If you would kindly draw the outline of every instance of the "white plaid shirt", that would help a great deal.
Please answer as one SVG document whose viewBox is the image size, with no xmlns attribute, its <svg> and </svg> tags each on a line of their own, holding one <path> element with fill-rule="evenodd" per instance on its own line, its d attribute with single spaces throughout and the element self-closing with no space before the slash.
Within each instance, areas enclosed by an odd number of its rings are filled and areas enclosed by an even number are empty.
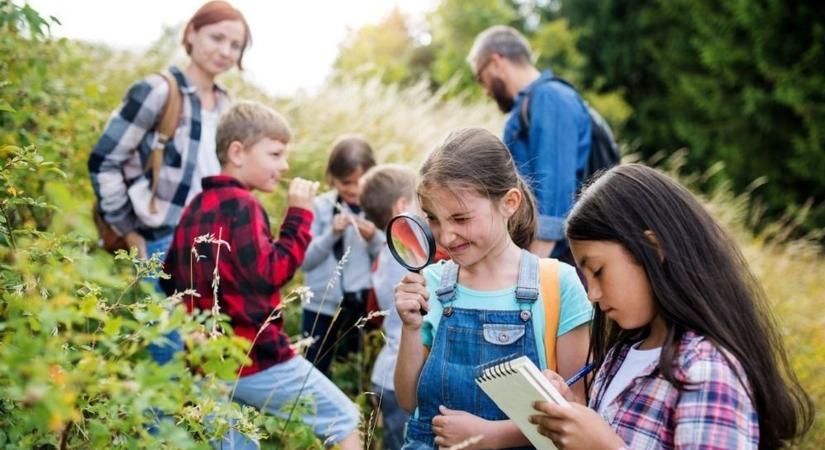
<svg viewBox="0 0 825 450">
<path fill-rule="evenodd" d="M 158 180 L 155 214 L 150 213 L 149 206 L 151 198 L 151 172 L 148 162 L 162 108 L 169 92 L 169 86 L 160 74 L 152 74 L 131 86 L 119 108 L 114 111 L 88 161 L 88 169 L 103 218 L 122 234 L 137 230 L 148 239 L 156 239 L 172 233 L 185 206 L 201 189 L 200 179 L 195 179 L 201 132 L 201 103 L 195 87 L 189 85 L 183 73 L 174 66 L 168 69 L 176 77 L 183 99 L 180 120 L 173 139 L 166 143 L 163 162 Z M 222 88 L 216 86 L 216 107 L 219 114 L 229 107 L 230 99 Z"/>
</svg>

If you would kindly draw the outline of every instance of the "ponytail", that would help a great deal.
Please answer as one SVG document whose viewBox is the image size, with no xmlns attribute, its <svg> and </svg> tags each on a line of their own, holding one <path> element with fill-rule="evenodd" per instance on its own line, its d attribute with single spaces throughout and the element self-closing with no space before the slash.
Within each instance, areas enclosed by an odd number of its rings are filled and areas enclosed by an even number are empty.
<svg viewBox="0 0 825 450">
<path fill-rule="evenodd" d="M 508 230 L 512 240 L 519 247 L 526 250 L 535 238 L 537 224 L 536 205 L 534 195 L 522 178 L 516 173 L 517 181 L 517 187 L 522 194 L 522 200 L 516 212 L 510 218 L 508 222 Z"/>
</svg>

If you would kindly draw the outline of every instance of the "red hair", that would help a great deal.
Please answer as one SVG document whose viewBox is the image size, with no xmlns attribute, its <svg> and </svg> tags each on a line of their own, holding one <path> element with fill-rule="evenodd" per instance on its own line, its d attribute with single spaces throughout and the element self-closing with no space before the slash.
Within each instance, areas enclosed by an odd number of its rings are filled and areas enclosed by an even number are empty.
<svg viewBox="0 0 825 450">
<path fill-rule="evenodd" d="M 236 20 L 242 22 L 245 32 L 245 36 L 243 45 L 237 65 L 239 69 L 243 69 L 242 64 L 243 55 L 246 48 L 251 42 L 251 33 L 248 24 L 240 11 L 225 1 L 216 0 L 205 3 L 198 9 L 186 24 L 183 35 L 182 42 L 188 55 L 191 55 L 191 44 L 187 43 L 186 35 L 191 30 L 196 31 L 205 26 L 227 20 Z"/>
</svg>

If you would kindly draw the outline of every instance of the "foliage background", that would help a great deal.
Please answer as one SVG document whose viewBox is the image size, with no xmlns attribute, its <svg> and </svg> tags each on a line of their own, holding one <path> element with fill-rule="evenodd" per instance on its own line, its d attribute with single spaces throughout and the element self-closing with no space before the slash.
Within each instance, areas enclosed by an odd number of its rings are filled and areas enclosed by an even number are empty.
<svg viewBox="0 0 825 450">
<path fill-rule="evenodd" d="M 342 46 L 334 77 L 319 92 L 288 99 L 271 98 L 233 73 L 223 80 L 235 97 L 257 99 L 278 108 L 290 120 L 294 133 L 290 163 L 293 173 L 321 180 L 327 147 L 340 133 L 362 132 L 378 151 L 380 160 L 416 165 L 426 151 L 457 126 L 483 126 L 498 134 L 504 120 L 476 87 L 463 59 L 477 31 L 496 23 L 509 23 L 527 32 L 540 61 L 584 88 L 585 95 L 620 132 L 628 159 L 642 159 L 670 171 L 707 199 L 707 205 L 734 235 L 766 289 L 800 379 L 818 407 L 825 404 L 825 319 L 821 312 L 825 269 L 817 229 L 821 209 L 822 137 L 822 22 L 816 12 L 793 2 L 734 2 L 715 10 L 701 1 L 443 1 L 425 24 L 411 23 L 398 11 L 382 22 L 356 31 Z M 231 378 L 247 349 L 228 332 L 207 341 L 163 369 L 149 362 L 145 345 L 170 329 L 209 330 L 215 317 L 169 314 L 153 291 L 136 280 L 157 268 L 125 255 L 116 260 L 96 249 L 89 210 L 93 201 L 85 162 L 109 115 L 132 81 L 182 58 L 171 28 L 145 53 L 135 54 L 49 37 L 50 19 L 0 0 L 0 298 L 0 445 L 11 447 L 198 447 L 232 423 L 248 431 L 256 428 L 272 448 L 321 448 L 307 429 L 253 413 L 221 401 L 226 396 L 216 379 Z M 365 432 L 374 444 L 380 444 L 380 431 L 373 432 L 372 411 L 365 393 L 370 365 L 365 358 L 334 366 L 334 379 L 363 406 Z M 817 449 L 825 446 L 825 419 L 819 414 L 815 427 L 798 448 Z M 152 407 L 167 411 L 178 423 L 163 423 L 158 434 L 147 433 Z M 284 208 L 282 194 L 261 197 L 276 224 Z M 289 332 L 298 335 L 299 302 L 291 302 L 285 312 Z M 205 415 L 215 418 L 216 430 L 203 427 Z M 373 333 L 368 348 L 374 353 L 381 339 Z M 808 216 L 803 205 L 812 197 Z"/>
<path fill-rule="evenodd" d="M 581 89 L 587 100 L 606 117 L 628 147 L 648 159 L 659 152 L 685 148 L 684 168 L 692 172 L 705 172 L 719 163 L 724 164 L 714 177 L 698 188 L 708 193 L 717 183 L 729 181 L 736 192 L 745 192 L 757 178 L 763 180 L 758 189 L 750 191 L 755 200 L 748 210 L 760 218 L 754 225 L 761 227 L 787 214 L 804 216 L 798 234 L 825 227 L 825 98 L 825 10 L 806 0 L 745 0 L 722 2 L 707 0 L 442 0 L 424 24 L 415 24 L 396 11 L 383 22 L 357 31 L 342 46 L 337 68 L 342 77 L 361 73 L 365 78 L 378 74 L 383 81 L 407 83 L 424 77 L 438 87 L 448 85 L 451 93 L 482 94 L 464 60 L 476 34 L 491 25 L 506 24 L 521 30 L 532 44 L 538 68 L 549 68 Z M 376 35 L 393 37 L 388 41 L 375 40 Z M 353 71 L 361 63 L 366 70 Z M 371 42 L 393 43 L 378 46 Z"/>
</svg>

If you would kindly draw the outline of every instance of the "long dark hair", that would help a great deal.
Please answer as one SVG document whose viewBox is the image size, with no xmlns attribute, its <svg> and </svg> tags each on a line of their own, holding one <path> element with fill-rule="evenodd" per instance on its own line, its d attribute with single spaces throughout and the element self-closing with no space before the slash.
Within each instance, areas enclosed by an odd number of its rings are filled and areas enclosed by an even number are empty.
<svg viewBox="0 0 825 450">
<path fill-rule="evenodd" d="M 696 332 L 733 355 L 742 366 L 752 391 L 751 398 L 759 418 L 761 448 L 777 448 L 806 432 L 813 423 L 812 402 L 802 388 L 789 364 L 784 347 L 766 303 L 765 294 L 734 242 L 691 193 L 677 182 L 653 169 L 636 164 L 617 166 L 602 175 L 585 189 L 567 219 L 566 234 L 569 240 L 614 242 L 623 245 L 644 269 L 653 293 L 658 311 L 668 330 L 659 361 L 659 369 L 664 378 L 679 388 L 683 385 L 674 376 L 672 365 L 678 352 L 680 341 L 686 331 Z M 623 330 L 596 307 L 590 342 L 590 356 L 598 366 L 603 363 L 607 352 L 616 345 L 635 341 L 647 335 L 648 329 Z M 654 233 L 656 245 L 644 233 L 649 230 Z"/>
<path fill-rule="evenodd" d="M 531 190 L 517 172 L 511 154 L 501 140 L 488 131 L 480 128 L 467 128 L 456 130 L 449 134 L 445 141 L 430 152 L 421 166 L 418 190 L 419 197 L 426 196 L 427 190 L 433 187 L 460 188 L 469 188 L 494 201 L 498 201 L 512 188 L 518 188 L 522 194 L 522 200 L 517 211 L 508 220 L 508 231 L 513 242 L 520 248 L 527 248 L 533 240 L 536 233 L 537 223 L 535 200 Z"/>
</svg>

